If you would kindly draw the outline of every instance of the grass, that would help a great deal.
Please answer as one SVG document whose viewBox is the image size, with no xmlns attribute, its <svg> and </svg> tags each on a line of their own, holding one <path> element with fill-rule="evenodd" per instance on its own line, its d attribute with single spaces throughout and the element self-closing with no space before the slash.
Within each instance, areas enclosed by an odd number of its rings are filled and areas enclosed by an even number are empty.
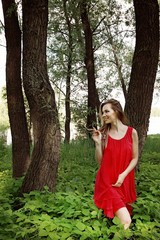
<svg viewBox="0 0 160 240">
<path fill-rule="evenodd" d="M 153 135 L 148 137 L 145 145 L 140 167 L 140 172 L 136 174 L 137 190 L 138 198 L 134 206 L 134 212 L 132 224 L 130 230 L 124 231 L 117 218 L 114 218 L 113 221 L 105 218 L 101 210 L 97 209 L 93 202 L 93 191 L 96 172 L 98 167 L 94 158 L 94 144 L 86 140 L 74 141 L 70 144 L 62 144 L 61 149 L 61 160 L 59 165 L 57 186 L 55 193 L 50 193 L 46 187 L 43 192 L 34 191 L 29 194 L 25 194 L 23 199 L 16 196 L 17 190 L 21 184 L 21 180 L 13 180 L 11 177 L 11 150 L 0 143 L 0 203 L 0 239 L 5 240 L 27 240 L 31 239 L 38 240 L 44 239 L 51 240 L 78 240 L 89 239 L 100 240 L 114 239 L 117 240 L 125 239 L 140 240 L 156 240 L 160 239 L 160 206 L 159 202 L 160 196 L 159 164 L 160 156 L 160 135 Z"/>
<path fill-rule="evenodd" d="M 144 146 L 144 149 L 143 149 L 145 153 L 149 153 L 153 152 L 160 153 L 160 134 L 155 134 L 157 135 L 150 135 L 148 136 Z"/>
</svg>

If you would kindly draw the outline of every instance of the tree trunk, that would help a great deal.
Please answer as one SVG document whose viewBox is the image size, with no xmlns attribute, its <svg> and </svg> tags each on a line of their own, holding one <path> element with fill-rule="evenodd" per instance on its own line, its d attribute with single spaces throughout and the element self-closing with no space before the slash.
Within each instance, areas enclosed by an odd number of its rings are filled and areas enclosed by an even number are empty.
<svg viewBox="0 0 160 240">
<path fill-rule="evenodd" d="M 21 32 L 19 26 L 17 14 L 16 5 L 14 0 L 2 0 L 3 11 L 4 15 L 5 29 L 5 33 L 7 49 L 6 70 L 6 83 L 7 95 L 8 111 L 11 130 L 12 140 L 12 149 L 13 173 L 13 177 L 17 178 L 23 176 L 27 170 L 30 163 L 30 155 L 29 136 L 27 126 L 27 122 L 25 112 L 24 102 L 21 83 Z"/>
<path fill-rule="evenodd" d="M 71 77 L 72 61 L 73 45 L 72 34 L 71 23 L 68 15 L 67 8 L 66 4 L 67 0 L 63 0 L 63 5 L 66 22 L 68 30 L 68 63 L 67 70 L 66 85 L 66 89 L 65 106 L 65 111 L 66 115 L 65 124 L 65 137 L 64 142 L 69 143 L 70 141 L 70 128 L 71 116 L 70 103 L 71 85 L 70 87 L 71 81 Z"/>
<path fill-rule="evenodd" d="M 92 31 L 90 26 L 89 17 L 88 19 L 87 4 L 85 0 L 83 2 L 82 0 L 80 11 L 81 9 L 81 18 L 84 32 L 85 38 L 85 65 L 87 70 L 88 88 L 88 106 L 87 123 L 87 127 L 90 128 L 97 125 L 96 114 L 96 109 L 97 105 L 96 98 L 97 100 L 96 91 L 95 75 L 94 62 L 93 44 L 93 40 Z"/>
<path fill-rule="evenodd" d="M 151 108 L 153 93 L 156 76 L 158 62 L 159 48 L 159 9 L 157 0 L 147 0 L 149 1 L 141 0 L 134 0 L 134 4 L 136 20 L 136 45 L 133 59 L 131 75 L 128 92 L 126 100 L 125 111 L 129 119 L 132 126 L 138 131 L 139 139 L 139 156 L 141 156 L 142 151 L 143 147 L 147 134 L 149 123 L 150 112 Z"/>
<path fill-rule="evenodd" d="M 50 191 L 55 190 L 60 148 L 60 129 L 57 109 L 56 105 L 54 92 L 49 81 L 47 72 L 46 49 L 47 34 L 48 14 L 48 0 L 36 0 L 32 1 L 28 0 L 22 0 L 23 20 L 23 75 L 24 87 L 29 104 L 31 116 L 31 120 L 33 124 L 34 145 L 31 163 L 21 188 L 21 192 L 29 192 L 36 189 L 41 190 L 46 186 L 48 186 Z"/>
</svg>

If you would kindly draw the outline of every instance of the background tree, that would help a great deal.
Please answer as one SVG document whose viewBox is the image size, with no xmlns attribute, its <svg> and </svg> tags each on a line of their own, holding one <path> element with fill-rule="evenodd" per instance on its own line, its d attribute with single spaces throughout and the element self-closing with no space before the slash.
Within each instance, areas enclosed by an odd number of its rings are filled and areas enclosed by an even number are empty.
<svg viewBox="0 0 160 240">
<path fill-rule="evenodd" d="M 6 44 L 7 51 L 6 66 L 6 83 L 7 99 L 9 118 L 11 130 L 12 138 L 12 146 L 13 176 L 15 178 L 23 176 L 27 170 L 30 163 L 30 154 L 29 137 L 25 112 L 24 102 L 22 90 L 21 79 L 21 31 L 19 26 L 17 12 L 17 8 L 14 0 L 2 0 L 3 11 L 4 15 L 5 30 Z"/>
<path fill-rule="evenodd" d="M 97 90 L 95 90 L 96 98 L 96 106 L 99 106 L 99 99 L 101 100 L 112 95 L 111 94 L 112 90 L 120 86 L 120 83 L 117 69 L 121 69 L 125 83 L 129 81 L 129 75 L 133 48 L 130 48 L 131 43 L 127 45 L 128 40 L 134 31 L 132 25 L 133 19 L 132 21 L 133 16 L 131 13 L 131 7 L 125 11 L 120 4 L 119 6 L 116 1 L 108 1 L 107 4 L 102 1 L 97 2 L 93 0 L 88 2 L 89 6 L 87 8 L 92 37 L 92 42 L 95 66 L 94 72 Z M 85 125 L 86 123 L 87 110 L 88 88 L 86 70 L 84 62 L 85 56 L 85 39 L 81 21 L 79 5 L 81 1 L 75 1 L 73 5 L 71 1 L 67 1 L 67 10 L 70 17 L 71 15 L 73 49 L 71 89 L 71 106 L 72 120 L 80 118 Z M 54 79 L 53 83 L 57 89 L 58 92 L 61 92 L 61 105 L 62 107 L 65 97 L 65 85 L 64 81 L 66 77 L 67 73 L 68 40 L 68 33 L 63 6 L 62 7 L 62 2 L 53 0 L 50 3 L 49 13 L 50 19 L 49 25 L 48 46 L 48 62 L 50 77 Z M 109 27 L 112 34 L 112 45 L 114 45 L 114 55 L 113 54 L 113 47 L 110 42 L 110 35 L 108 32 Z M 115 55 L 118 60 L 118 65 L 116 65 L 114 56 Z M 62 123 L 62 129 L 64 129 L 64 123 Z M 95 98 L 91 97 L 90 100 Z"/>
<path fill-rule="evenodd" d="M 65 136 L 64 141 L 67 143 L 69 143 L 70 139 L 70 129 L 71 113 L 70 104 L 71 98 L 70 100 L 71 88 L 71 76 L 72 64 L 73 46 L 72 30 L 72 26 L 71 21 L 72 21 L 72 17 L 69 16 L 69 12 L 67 8 L 67 0 L 63 0 L 63 5 L 66 22 L 68 30 L 68 53 L 67 58 L 68 56 L 67 65 L 67 69 L 66 82 L 66 86 L 65 103 L 65 114 L 66 112 L 65 121 Z"/>
<path fill-rule="evenodd" d="M 48 66 L 50 78 L 53 85 L 56 90 L 58 96 L 58 106 L 59 114 L 62 115 L 61 120 L 61 129 L 64 134 L 64 141 L 68 143 L 70 136 L 70 122 L 72 119 L 72 114 L 71 109 L 73 104 L 77 105 L 77 97 L 76 99 L 77 91 L 77 87 L 80 91 L 82 84 L 80 84 L 81 79 L 77 77 L 79 73 L 83 79 L 81 72 L 85 70 L 79 70 L 80 68 L 84 68 L 78 65 L 81 64 L 79 60 L 82 51 L 79 48 L 79 44 L 77 44 L 77 38 L 75 22 L 75 17 L 77 14 L 77 3 L 70 1 L 59 1 L 51 0 L 49 7 L 49 15 L 48 38 Z M 59 13 L 57 16 L 57 12 Z"/>
<path fill-rule="evenodd" d="M 84 30 L 85 46 L 85 56 L 84 56 L 86 71 L 87 71 L 88 93 L 88 105 L 87 122 L 86 124 L 88 128 L 92 128 L 92 127 L 97 125 L 96 110 L 96 96 L 97 98 L 96 91 L 95 72 L 94 62 L 94 58 L 93 39 L 93 33 L 90 24 L 90 22 L 88 14 L 88 10 L 90 7 L 90 3 L 87 4 L 87 2 L 82 0 L 80 3 L 80 11 L 83 29 Z"/>
<path fill-rule="evenodd" d="M 131 5 L 126 6 L 122 3 L 115 1 L 108 1 L 107 5 L 101 5 L 102 11 L 97 9 L 96 13 L 101 12 L 100 16 L 102 20 L 95 34 L 97 34 L 102 41 L 96 41 L 96 47 L 98 50 L 98 57 L 96 53 L 96 65 L 100 68 L 98 72 L 104 71 L 104 74 L 99 76 L 103 77 L 105 85 L 102 85 L 102 88 L 100 88 L 99 79 L 97 85 L 99 89 L 99 94 L 101 99 L 109 97 L 110 93 L 112 93 L 114 89 L 123 93 L 124 97 L 126 96 L 128 87 L 130 73 L 131 67 L 131 63 L 133 52 L 135 34 L 134 25 L 134 17 L 133 10 Z"/>
<path fill-rule="evenodd" d="M 60 134 L 58 114 L 57 111 L 54 92 L 49 81 L 47 72 L 46 49 L 48 14 L 48 1 L 44 0 L 40 1 L 36 0 L 31 3 L 29 0 L 22 1 L 23 25 L 23 79 L 25 92 L 29 103 L 31 118 L 33 124 L 34 146 L 32 154 L 32 161 L 25 177 L 21 188 L 21 192 L 29 192 L 36 189 L 41 190 L 47 185 L 50 191 L 53 191 L 56 183 L 57 170 L 58 166 L 60 142 Z"/>
<path fill-rule="evenodd" d="M 146 137 L 149 124 L 149 120 L 150 114 L 153 95 L 154 86 L 158 64 L 159 50 L 159 9 L 157 0 L 147 0 L 149 1 L 141 0 L 143 1 L 134 0 L 134 4 L 136 21 L 136 43 L 135 50 L 133 58 L 131 76 L 129 84 L 128 92 L 126 100 L 125 110 L 130 120 L 131 125 L 137 129 L 139 137 L 139 145 L 140 157 Z"/>
</svg>

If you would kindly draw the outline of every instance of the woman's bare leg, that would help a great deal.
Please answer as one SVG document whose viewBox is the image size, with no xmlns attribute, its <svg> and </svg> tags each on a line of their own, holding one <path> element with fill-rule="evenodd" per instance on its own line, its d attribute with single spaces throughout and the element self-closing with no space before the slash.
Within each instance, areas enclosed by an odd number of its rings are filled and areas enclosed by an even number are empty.
<svg viewBox="0 0 160 240">
<path fill-rule="evenodd" d="M 131 218 L 129 213 L 126 207 L 123 207 L 121 208 L 115 212 L 115 216 L 116 216 L 120 219 L 120 223 L 124 225 L 124 228 L 126 231 L 127 227 L 128 229 L 131 223 Z"/>
</svg>

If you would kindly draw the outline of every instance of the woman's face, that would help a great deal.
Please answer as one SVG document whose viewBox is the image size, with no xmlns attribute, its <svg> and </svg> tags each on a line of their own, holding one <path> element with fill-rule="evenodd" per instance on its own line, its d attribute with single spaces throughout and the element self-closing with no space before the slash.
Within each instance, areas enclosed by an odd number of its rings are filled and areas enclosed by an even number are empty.
<svg viewBox="0 0 160 240">
<path fill-rule="evenodd" d="M 115 111 L 112 109 L 112 105 L 109 103 L 105 104 L 102 108 L 102 116 L 103 120 L 106 124 L 110 123 L 114 123 L 117 119 L 117 115 Z"/>
</svg>

